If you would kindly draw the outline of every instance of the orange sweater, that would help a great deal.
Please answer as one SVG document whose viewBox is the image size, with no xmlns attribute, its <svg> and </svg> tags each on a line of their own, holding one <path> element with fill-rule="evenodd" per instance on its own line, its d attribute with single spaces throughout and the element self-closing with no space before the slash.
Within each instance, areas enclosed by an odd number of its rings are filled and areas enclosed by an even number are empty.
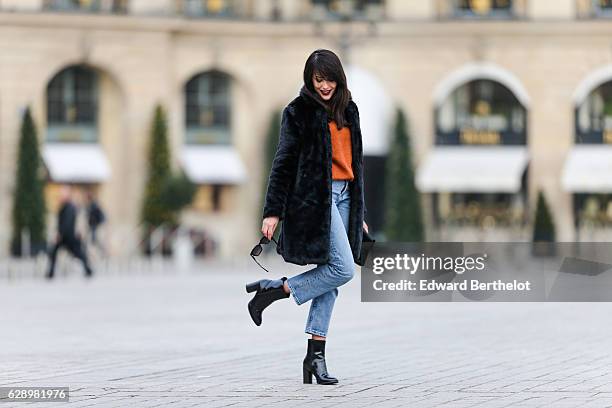
<svg viewBox="0 0 612 408">
<path fill-rule="evenodd" d="M 336 123 L 333 119 L 329 124 L 332 146 L 332 180 L 348 180 L 352 181 L 354 177 L 352 169 L 352 147 L 351 136 L 349 127 L 345 125 L 340 131 L 337 127 Z"/>
</svg>

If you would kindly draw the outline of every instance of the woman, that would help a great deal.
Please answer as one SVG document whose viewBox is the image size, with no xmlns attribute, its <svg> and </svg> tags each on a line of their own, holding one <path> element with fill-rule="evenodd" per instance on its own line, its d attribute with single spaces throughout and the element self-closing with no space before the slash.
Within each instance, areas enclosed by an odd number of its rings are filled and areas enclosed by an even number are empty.
<svg viewBox="0 0 612 408">
<path fill-rule="evenodd" d="M 327 372 L 325 357 L 325 344 L 332 311 L 338 292 L 338 287 L 348 282 L 354 275 L 354 264 L 359 258 L 363 229 L 368 230 L 364 219 L 365 209 L 363 195 L 362 147 L 358 108 L 351 96 L 340 60 L 331 50 L 318 49 L 312 53 L 306 61 L 303 78 L 304 82 L 299 94 L 283 109 L 279 143 L 269 176 L 263 212 L 262 234 L 271 240 L 278 223 L 282 221 L 277 251 L 288 262 L 300 265 L 317 264 L 315 268 L 287 279 L 263 280 L 247 284 L 247 292 L 256 292 L 248 307 L 251 316 L 256 325 L 260 326 L 263 310 L 273 302 L 292 295 L 298 305 L 311 301 L 305 332 L 311 335 L 303 365 L 303 383 L 312 383 L 313 374 L 319 384 L 335 384 L 339 382 Z"/>
</svg>

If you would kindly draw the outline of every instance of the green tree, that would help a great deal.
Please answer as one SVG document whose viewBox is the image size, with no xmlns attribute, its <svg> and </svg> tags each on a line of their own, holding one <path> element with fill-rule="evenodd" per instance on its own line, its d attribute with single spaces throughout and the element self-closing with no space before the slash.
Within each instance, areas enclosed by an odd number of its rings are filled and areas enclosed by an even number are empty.
<svg viewBox="0 0 612 408">
<path fill-rule="evenodd" d="M 29 107 L 25 110 L 22 120 L 17 158 L 16 185 L 13 198 L 11 251 L 13 255 L 30 255 L 23 253 L 22 233 L 26 231 L 29 236 L 32 253 L 35 253 L 45 248 L 46 208 L 44 196 L 44 179 L 42 172 L 41 160 L 36 128 Z"/>
<path fill-rule="evenodd" d="M 170 152 L 168 143 L 166 114 L 161 106 L 157 104 L 155 111 L 151 132 L 151 136 L 150 143 L 148 147 L 148 171 L 144 194 L 141 220 L 147 229 L 151 229 L 159 226 L 163 224 L 172 224 L 175 222 L 172 211 L 167 208 L 164 198 L 164 190 L 171 175 L 170 160 Z"/>
<path fill-rule="evenodd" d="M 145 253 L 150 253 L 149 242 L 150 235 L 155 228 L 162 226 L 168 227 L 167 233 L 178 225 L 179 216 L 182 209 L 191 203 L 195 194 L 197 187 L 186 177 L 184 173 L 174 174 L 171 169 L 170 147 L 168 143 L 166 114 L 161 106 L 156 105 L 151 131 L 151 138 L 148 150 L 148 173 L 145 188 L 141 219 L 144 226 Z"/>
<path fill-rule="evenodd" d="M 537 201 L 534 224 L 533 237 L 533 242 L 555 242 L 555 226 L 545 197 L 542 191 L 539 191 Z"/>
<path fill-rule="evenodd" d="M 415 186 L 410 137 L 407 121 L 401 108 L 397 108 L 394 132 L 394 137 L 392 141 L 386 163 L 385 190 L 385 235 L 387 240 L 414 242 L 422 242 L 424 238 L 424 233 L 420 195 Z"/>
<path fill-rule="evenodd" d="M 183 208 L 191 203 L 195 194 L 197 187 L 182 171 L 181 173 L 171 175 L 167 177 L 162 186 L 162 206 L 174 214 L 174 222 L 178 216 L 178 215 Z"/>
</svg>

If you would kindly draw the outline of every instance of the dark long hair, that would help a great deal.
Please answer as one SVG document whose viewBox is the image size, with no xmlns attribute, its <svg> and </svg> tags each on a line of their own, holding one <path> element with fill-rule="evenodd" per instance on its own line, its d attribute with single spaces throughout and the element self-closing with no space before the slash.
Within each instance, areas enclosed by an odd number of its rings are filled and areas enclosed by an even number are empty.
<svg viewBox="0 0 612 408">
<path fill-rule="evenodd" d="M 335 121 L 338 128 L 340 129 L 349 124 L 344 116 L 344 112 L 351 98 L 351 94 L 347 86 L 347 80 L 342 65 L 338 56 L 332 51 L 325 49 L 318 49 L 310 54 L 305 64 L 303 79 L 304 79 L 304 85 L 313 97 L 315 97 L 323 104 L 328 107 L 328 112 Z M 328 101 L 323 100 L 316 91 L 313 84 L 313 75 L 315 73 L 327 80 L 336 82 L 336 87 L 331 99 Z"/>
</svg>

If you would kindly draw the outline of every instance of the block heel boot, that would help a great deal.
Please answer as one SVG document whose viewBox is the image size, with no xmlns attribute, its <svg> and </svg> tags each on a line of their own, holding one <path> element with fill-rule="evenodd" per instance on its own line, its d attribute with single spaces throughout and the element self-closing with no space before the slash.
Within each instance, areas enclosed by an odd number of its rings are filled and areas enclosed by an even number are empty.
<svg viewBox="0 0 612 408">
<path fill-rule="evenodd" d="M 320 340 L 308 339 L 308 347 L 306 356 L 303 362 L 303 384 L 312 384 L 312 376 L 314 375 L 318 384 L 329 385 L 338 384 L 338 379 L 329 375 L 327 371 L 325 356 L 325 348 L 326 340 Z"/>
<path fill-rule="evenodd" d="M 246 289 L 247 293 L 256 292 L 255 295 L 248 304 L 248 310 L 252 319 L 257 326 L 260 326 L 262 322 L 262 314 L 264 309 L 277 300 L 290 297 L 290 295 L 284 291 L 283 286 L 287 278 L 285 277 L 278 280 L 268 280 L 266 279 L 247 284 Z"/>
</svg>

